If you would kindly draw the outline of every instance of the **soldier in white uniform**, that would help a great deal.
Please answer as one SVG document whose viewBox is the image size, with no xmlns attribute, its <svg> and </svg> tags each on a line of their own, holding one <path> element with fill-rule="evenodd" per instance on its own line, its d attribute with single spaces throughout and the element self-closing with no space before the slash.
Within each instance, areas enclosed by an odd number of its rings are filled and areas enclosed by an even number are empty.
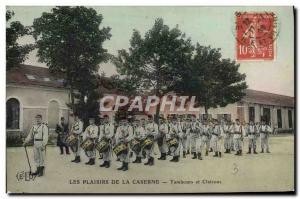
<svg viewBox="0 0 300 199">
<path fill-rule="evenodd" d="M 233 137 L 234 144 L 236 152 L 235 156 L 236 155 L 242 156 L 240 155 L 242 155 L 243 139 L 243 128 L 241 124 L 240 123 L 239 119 L 236 119 L 236 122 L 233 127 L 234 134 Z"/>
<path fill-rule="evenodd" d="M 127 119 L 122 119 L 116 131 L 116 145 L 123 143 L 128 147 L 128 143 L 130 142 L 133 137 L 133 127 L 128 124 Z M 129 157 L 129 150 L 126 150 L 125 152 L 120 155 L 118 157 L 122 163 L 122 165 L 118 170 L 128 171 Z"/>
<path fill-rule="evenodd" d="M 212 156 L 215 157 L 221 157 L 220 146 L 219 147 L 219 142 L 221 138 L 221 127 L 216 119 L 213 123 L 212 130 L 211 132 L 212 134 L 210 147 L 211 146 L 213 150 L 213 152 L 216 154 Z"/>
<path fill-rule="evenodd" d="M 230 153 L 231 151 L 231 144 L 232 146 L 231 140 L 232 142 L 231 136 L 232 138 L 231 129 L 232 127 L 230 123 L 232 122 L 225 121 L 224 126 L 223 124 L 222 128 L 224 135 L 224 143 L 225 153 Z"/>
<path fill-rule="evenodd" d="M 186 154 L 188 149 L 188 139 L 190 131 L 190 122 L 188 119 L 184 121 L 178 121 L 178 126 L 179 124 L 182 130 L 182 134 L 180 139 L 181 147 L 182 145 L 183 154 L 183 158 L 186 158 Z"/>
<path fill-rule="evenodd" d="M 205 146 L 205 156 L 208 156 L 208 154 L 210 146 L 210 139 L 209 139 L 211 135 L 211 130 L 212 130 L 210 126 L 209 126 L 207 121 L 204 121 L 203 124 L 202 129 L 200 133 L 200 137 L 198 147 L 199 145 L 200 154 L 204 149 Z"/>
<path fill-rule="evenodd" d="M 137 140 L 141 141 L 146 137 L 144 137 L 146 133 L 145 130 L 145 120 L 143 119 L 140 120 L 136 119 L 135 120 L 133 127 L 133 138 L 137 139 Z M 136 158 L 132 163 L 141 163 L 143 155 L 142 156 L 142 151 L 141 146 L 139 150 L 140 151 L 134 151 Z"/>
<path fill-rule="evenodd" d="M 36 124 L 33 125 L 28 135 L 25 140 L 23 145 L 26 146 L 33 138 L 34 143 L 33 147 L 34 157 L 34 162 L 35 160 L 37 170 L 33 173 L 31 174 L 34 175 L 43 176 L 45 167 L 45 161 L 44 163 L 45 157 L 45 148 L 48 142 L 48 126 L 42 123 L 42 115 L 36 115 Z"/>
<path fill-rule="evenodd" d="M 266 149 L 266 152 L 270 154 L 268 141 L 269 135 L 272 131 L 272 128 L 268 125 L 266 123 L 264 119 L 263 121 L 262 119 L 261 124 L 259 128 L 260 137 L 261 141 L 261 153 L 264 153 L 264 149 Z"/>
<path fill-rule="evenodd" d="M 249 146 L 249 150 L 247 154 L 251 154 L 251 149 L 253 149 L 253 153 L 256 154 L 257 154 L 256 149 L 256 141 L 258 132 L 256 127 L 253 122 L 254 121 L 250 121 L 248 126 L 247 127 L 246 133 L 248 138 Z"/>
<path fill-rule="evenodd" d="M 95 119 L 93 118 L 89 118 L 89 125 L 85 130 L 83 134 L 83 140 L 90 139 L 91 139 L 94 144 L 92 149 L 87 151 L 85 151 L 87 156 L 88 158 L 89 156 L 89 161 L 84 164 L 90 165 L 94 165 L 95 163 L 96 152 L 95 148 L 95 144 L 98 134 L 99 129 L 97 125 L 95 123 Z"/>
<path fill-rule="evenodd" d="M 100 165 L 100 167 L 110 168 L 111 154 L 111 148 L 112 138 L 114 135 L 114 126 L 113 124 L 109 122 L 109 118 L 108 115 L 105 115 L 103 121 L 103 122 L 100 126 L 99 131 L 100 129 L 100 133 L 98 141 L 102 140 L 100 139 L 104 139 L 108 140 L 109 144 L 108 150 L 102 153 L 103 160 L 103 164 Z"/>
<path fill-rule="evenodd" d="M 195 116 L 192 116 L 191 121 L 189 135 L 190 133 L 190 140 L 191 150 L 191 154 L 193 155 L 192 159 L 197 159 L 197 155 L 199 159 L 200 157 L 201 159 L 201 153 L 200 149 L 198 150 L 197 151 L 197 145 L 201 146 L 200 145 L 200 133 L 202 129 L 201 128 L 201 124 L 200 122 L 196 120 Z M 199 148 L 201 147 L 198 147 Z"/>
<path fill-rule="evenodd" d="M 159 160 L 166 160 L 167 150 L 168 150 L 167 148 L 166 139 L 166 135 L 168 132 L 168 124 L 165 120 L 164 118 L 160 118 L 159 132 L 159 136 L 157 141 L 161 155 L 158 159 Z"/>
<path fill-rule="evenodd" d="M 175 117 L 171 119 L 173 120 L 172 121 L 169 125 L 169 131 L 167 135 L 166 136 L 166 140 L 168 140 L 174 138 L 177 140 L 178 144 L 178 146 L 176 147 L 173 146 L 169 148 L 170 152 L 170 155 L 174 157 L 169 161 L 173 162 L 177 162 L 179 161 L 180 151 L 180 145 L 179 140 L 181 136 L 182 132 L 180 125 L 179 126 Z"/>
<path fill-rule="evenodd" d="M 78 162 L 82 161 L 80 159 L 80 154 L 81 150 L 80 145 L 82 141 L 83 124 L 83 122 L 79 119 L 78 115 L 74 114 L 74 122 L 71 127 L 70 133 L 75 134 L 73 135 L 77 136 L 78 140 L 74 150 L 72 146 L 71 147 L 72 150 L 75 156 L 75 159 L 70 162 L 80 163 Z"/>
<path fill-rule="evenodd" d="M 147 123 L 145 128 L 146 132 L 145 138 L 152 138 L 150 139 L 156 140 L 158 136 L 158 126 L 154 121 L 152 116 L 148 116 L 148 123 Z M 152 166 L 154 164 L 153 151 L 154 141 L 152 145 L 150 148 L 145 149 L 147 159 L 148 161 L 143 165 L 147 165 Z"/>
</svg>

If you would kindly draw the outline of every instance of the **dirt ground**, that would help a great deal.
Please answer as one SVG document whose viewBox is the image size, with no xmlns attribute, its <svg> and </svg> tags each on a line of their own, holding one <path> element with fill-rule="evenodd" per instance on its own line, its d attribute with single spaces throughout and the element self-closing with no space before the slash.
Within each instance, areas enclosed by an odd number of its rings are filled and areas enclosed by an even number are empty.
<svg viewBox="0 0 300 199">
<path fill-rule="evenodd" d="M 7 148 L 7 191 L 15 193 L 122 193 L 176 193 L 199 192 L 238 192 L 269 191 L 291 191 L 294 187 L 294 136 L 280 136 L 269 138 L 271 153 L 246 155 L 247 139 L 244 140 L 244 147 L 243 156 L 239 157 L 232 154 L 226 154 L 221 158 L 214 158 L 211 152 L 208 157 L 204 156 L 204 160 L 193 160 L 190 155 L 185 159 L 181 158 L 179 163 L 174 163 L 167 161 L 157 161 L 158 153 L 156 148 L 155 166 L 145 166 L 141 164 L 129 164 L 129 171 L 125 172 L 116 170 L 121 163 L 116 161 L 114 155 L 111 168 L 107 169 L 98 167 L 102 161 L 97 158 L 95 166 L 88 166 L 83 163 L 87 160 L 86 156 L 82 154 L 82 162 L 78 164 L 69 162 L 74 158 L 73 155 L 59 155 L 59 149 L 56 147 L 47 147 L 46 156 L 46 172 L 44 177 L 37 177 L 34 179 L 22 178 L 22 171 L 28 172 L 29 170 L 25 152 L 23 147 Z M 32 149 L 30 146 L 28 149 L 32 165 L 34 165 Z M 260 151 L 260 144 L 258 141 L 258 151 Z"/>
</svg>

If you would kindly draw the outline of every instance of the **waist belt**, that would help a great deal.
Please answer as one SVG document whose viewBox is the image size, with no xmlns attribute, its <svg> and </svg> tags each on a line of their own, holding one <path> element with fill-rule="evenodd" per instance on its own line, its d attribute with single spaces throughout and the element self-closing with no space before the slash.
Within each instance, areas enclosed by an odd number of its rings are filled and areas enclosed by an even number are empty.
<svg viewBox="0 0 300 199">
<path fill-rule="evenodd" d="M 260 132 L 263 133 L 267 134 L 269 132 L 264 131 Z"/>
<path fill-rule="evenodd" d="M 250 135 L 255 135 L 257 133 L 247 133 Z"/>
<path fill-rule="evenodd" d="M 241 134 L 241 132 L 234 132 L 234 134 Z"/>
<path fill-rule="evenodd" d="M 214 133 L 212 133 L 212 135 L 219 136 L 218 134 Z"/>
<path fill-rule="evenodd" d="M 43 139 L 34 139 L 34 141 L 43 141 Z"/>
</svg>

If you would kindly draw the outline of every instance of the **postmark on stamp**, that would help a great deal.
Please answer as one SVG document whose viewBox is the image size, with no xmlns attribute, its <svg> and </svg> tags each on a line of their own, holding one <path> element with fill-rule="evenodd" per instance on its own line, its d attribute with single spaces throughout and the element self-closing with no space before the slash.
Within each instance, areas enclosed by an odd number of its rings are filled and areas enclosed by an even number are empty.
<svg viewBox="0 0 300 199">
<path fill-rule="evenodd" d="M 236 24 L 236 54 L 237 60 L 274 60 L 275 56 L 275 49 L 276 29 L 276 15 L 272 12 L 235 12 Z"/>
</svg>

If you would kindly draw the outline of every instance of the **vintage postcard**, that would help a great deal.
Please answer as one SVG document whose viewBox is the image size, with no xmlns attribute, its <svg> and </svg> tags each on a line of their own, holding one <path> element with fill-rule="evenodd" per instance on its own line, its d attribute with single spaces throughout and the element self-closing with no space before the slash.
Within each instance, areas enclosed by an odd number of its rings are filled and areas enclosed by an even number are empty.
<svg viewBox="0 0 300 199">
<path fill-rule="evenodd" d="M 295 189 L 295 63 L 294 8 L 290 6 L 240 7 L 168 6 L 114 6 L 6 6 L 6 191 L 11 194 L 111 194 L 242 193 L 274 192 L 293 193 Z"/>
</svg>

